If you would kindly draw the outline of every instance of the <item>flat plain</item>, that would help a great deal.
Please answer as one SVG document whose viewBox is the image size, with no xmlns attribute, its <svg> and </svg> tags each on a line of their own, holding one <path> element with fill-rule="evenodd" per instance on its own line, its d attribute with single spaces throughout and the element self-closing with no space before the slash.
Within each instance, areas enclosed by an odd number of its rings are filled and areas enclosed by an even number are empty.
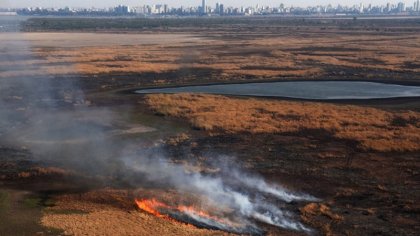
<svg viewBox="0 0 420 236">
<path fill-rule="evenodd" d="M 181 163 L 200 173 L 218 173 L 207 165 L 219 159 L 206 155 L 214 152 L 236 157 L 238 165 L 297 192 L 304 192 L 321 198 L 321 202 L 296 203 L 290 206 L 301 221 L 322 235 L 415 235 L 418 231 L 419 192 L 418 177 L 420 146 L 420 100 L 416 98 L 353 101 L 345 100 L 328 102 L 188 94 L 164 95 L 139 95 L 132 92 L 138 88 L 204 84 L 304 80 L 351 80 L 420 85 L 420 27 L 417 19 L 291 19 L 262 17 L 246 19 L 176 19 L 172 21 L 163 19 L 30 19 L 22 23 L 22 33 L 1 33 L 0 56 L 0 78 L 6 80 L 28 76 L 40 81 L 47 75 L 53 88 L 58 91 L 57 104 L 66 104 L 54 108 L 57 115 L 68 116 L 69 111 L 82 104 L 91 109 L 106 109 L 122 115 L 111 122 L 101 121 L 112 141 L 133 140 L 149 148 L 159 140 L 174 163 Z M 12 210 L 0 210 L 0 219 L 13 211 L 32 216 L 33 220 L 25 233 L 115 235 L 133 235 L 154 233 L 177 235 L 217 235 L 230 233 L 201 228 L 156 217 L 136 208 L 133 200 L 137 195 L 156 196 L 172 201 L 181 195 L 174 190 L 133 186 L 121 179 L 113 171 L 111 176 L 90 175 L 82 170 L 36 157 L 27 146 L 15 145 L 0 138 L 0 181 L 4 194 L 0 193 L 0 200 L 6 204 L 12 203 Z M 0 95 L 12 109 L 27 117 L 31 115 L 31 98 L 13 91 Z M 262 225 L 268 235 L 303 235 L 301 232 Z M 35 201 L 35 206 L 20 206 L 4 196 L 12 194 Z M 63 82 L 76 83 L 83 94 L 83 99 L 73 99 L 75 91 L 61 88 Z M 124 132 L 144 126 L 145 132 Z M 102 226 L 111 222 L 112 232 Z M 33 195 L 21 194 L 22 190 L 29 191 Z M 7 48 L 17 48 L 12 55 Z M 17 127 L 20 121 L 13 121 Z"/>
</svg>

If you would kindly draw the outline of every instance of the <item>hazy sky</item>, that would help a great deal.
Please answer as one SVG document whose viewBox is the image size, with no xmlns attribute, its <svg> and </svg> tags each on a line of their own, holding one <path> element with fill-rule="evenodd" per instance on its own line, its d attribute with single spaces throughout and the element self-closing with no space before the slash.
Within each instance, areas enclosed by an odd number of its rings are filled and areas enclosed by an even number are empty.
<svg viewBox="0 0 420 236">
<path fill-rule="evenodd" d="M 198 6 L 201 2 L 201 0 L 180 0 L 176 1 L 170 0 L 119 0 L 121 1 L 113 0 L 0 0 L 0 7 L 26 7 L 31 6 L 54 7 L 62 7 L 66 6 L 73 7 L 89 7 L 93 6 L 98 7 L 108 7 L 120 4 L 125 4 L 131 6 L 141 6 L 145 4 L 151 5 L 156 4 L 165 3 L 171 6 Z M 396 4 L 401 1 L 406 3 L 409 6 L 413 5 L 414 0 L 246 0 L 248 1 L 240 0 L 207 0 L 207 5 L 213 6 L 217 2 L 223 3 L 228 6 L 253 6 L 257 4 L 264 5 L 277 6 L 283 3 L 287 6 L 293 5 L 294 6 L 322 5 L 330 3 L 334 5 L 340 4 L 349 6 L 363 2 L 363 3 L 367 4 L 371 3 L 375 5 L 384 5 L 388 2 Z"/>
</svg>

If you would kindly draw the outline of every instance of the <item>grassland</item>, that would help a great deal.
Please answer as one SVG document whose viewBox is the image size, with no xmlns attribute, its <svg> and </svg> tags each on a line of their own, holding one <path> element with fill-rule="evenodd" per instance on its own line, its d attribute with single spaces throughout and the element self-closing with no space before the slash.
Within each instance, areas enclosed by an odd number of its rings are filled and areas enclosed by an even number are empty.
<svg viewBox="0 0 420 236">
<path fill-rule="evenodd" d="M 215 73 L 213 78 L 195 78 L 205 80 L 212 79 L 216 80 L 265 79 L 272 79 L 290 77 L 305 79 L 329 77 L 331 72 L 344 76 L 349 74 L 349 69 L 360 71 L 366 70 L 405 73 L 420 73 L 420 67 L 416 64 L 419 59 L 420 49 L 416 46 L 420 45 L 420 37 L 412 35 L 398 36 L 393 35 L 379 36 L 371 35 L 343 36 L 333 39 L 321 34 L 308 38 L 301 35 L 272 35 L 268 37 L 247 39 L 239 41 L 231 41 L 223 39 L 208 39 L 196 40 L 192 37 L 187 37 L 179 43 L 173 42 L 169 44 L 157 41 L 157 45 L 149 45 L 133 40 L 130 46 L 117 45 L 112 47 L 104 46 L 61 48 L 34 48 L 34 56 L 40 59 L 28 61 L 29 64 L 42 65 L 40 68 L 50 74 L 55 75 L 81 74 L 86 75 L 117 74 L 139 74 L 148 72 L 159 73 L 175 71 L 205 69 Z M 372 72 L 366 75 L 367 79 L 374 79 L 382 75 Z M 166 84 L 171 84 L 175 78 L 162 78 L 160 82 Z M 103 36 L 99 35 L 85 35 L 91 40 L 98 39 Z M 335 71 L 330 70 L 335 67 Z"/>
<path fill-rule="evenodd" d="M 300 208 L 301 218 L 305 223 L 317 229 L 321 235 L 372 234 L 411 235 L 415 232 L 416 212 L 420 205 L 414 200 L 418 195 L 417 176 L 419 145 L 419 112 L 399 108 L 385 109 L 365 106 L 315 102 L 287 101 L 272 99 L 236 98 L 222 96 L 193 94 L 155 95 L 145 96 L 145 103 L 158 115 L 187 121 L 191 126 L 200 129 L 189 136 L 184 135 L 171 139 L 167 143 L 174 156 L 180 155 L 181 160 L 193 162 L 199 160 L 206 162 L 206 154 L 215 152 L 235 156 L 235 163 L 257 171 L 270 179 L 279 180 L 290 189 L 296 188 L 313 193 L 323 199 L 321 203 L 310 203 Z M 226 157 L 213 157 L 223 162 Z M 193 153 L 192 158 L 184 153 Z"/>
<path fill-rule="evenodd" d="M 415 235 L 418 230 L 419 192 L 418 182 L 420 130 L 420 103 L 417 98 L 351 102 L 358 105 L 289 101 L 187 94 L 143 96 L 125 93 L 115 93 L 115 89 L 126 91 L 140 87 L 228 82 L 240 82 L 268 80 L 373 80 L 390 82 L 419 84 L 420 29 L 417 20 L 290 19 L 274 18 L 201 19 L 32 19 L 21 24 L 25 34 L 3 33 L 0 48 L 0 78 L 12 80 L 17 77 L 51 77 L 54 89 L 60 90 L 62 81 L 80 85 L 85 95 L 87 109 L 99 107 L 113 110 L 128 117 L 113 127 L 119 129 L 139 124 L 156 128 L 156 132 L 122 137 L 136 144 L 146 146 L 161 142 L 165 152 L 176 163 L 185 163 L 200 171 L 216 175 L 218 170 L 205 166 L 222 158 L 236 157 L 235 163 L 291 190 L 306 192 L 321 198 L 322 202 L 302 206 L 291 204 L 303 222 L 321 234 L 350 235 Z M 0 145 L 0 184 L 27 191 L 48 193 L 55 204 L 38 206 L 38 200 L 9 195 L 14 192 L 0 188 L 0 233 L 14 234 L 25 224 L 30 226 L 30 232 L 48 231 L 47 227 L 58 228 L 70 234 L 105 234 L 109 232 L 114 235 L 140 234 L 219 235 L 220 232 L 194 228 L 160 219 L 136 210 L 128 189 L 115 191 L 111 189 L 129 186 L 116 176 L 109 177 L 97 176 L 90 178 L 31 159 L 27 147 L 9 148 L 9 141 Z M 8 105 L 18 111 L 31 109 L 24 94 L 17 88 L 0 95 Z M 300 233 L 273 228 L 267 228 L 269 235 L 295 235 Z M 81 105 L 71 101 L 64 107 L 53 108 L 65 111 Z M 70 91 L 58 91 L 58 101 L 65 100 Z M 28 209 L 12 217 L 6 209 Z M 173 198 L 166 189 L 151 193 Z M 184 198 L 188 194 L 173 194 Z"/>
<path fill-rule="evenodd" d="M 231 234 L 216 231 L 198 228 L 159 218 L 147 213 L 138 211 L 132 206 L 132 191 L 103 189 L 80 194 L 66 194 L 56 197 L 54 206 L 48 208 L 42 219 L 42 224 L 46 226 L 63 229 L 67 234 L 76 235 L 81 235 L 85 234 L 94 235 L 153 235 L 157 234 L 166 235 L 215 235 L 229 235 Z M 168 195 L 171 193 L 160 192 L 161 195 Z"/>
<path fill-rule="evenodd" d="M 337 138 L 357 141 L 361 148 L 379 151 L 420 151 L 420 113 L 407 111 L 403 112 L 390 112 L 373 108 L 345 105 L 337 105 L 308 102 L 296 102 L 250 99 L 236 99 L 220 96 L 209 95 L 179 94 L 171 95 L 163 94 L 147 95 L 146 102 L 152 109 L 161 114 L 187 119 L 193 126 L 211 132 L 242 133 L 240 132 L 261 133 L 303 133 L 308 130 L 317 130 L 321 133 L 330 134 Z"/>
<path fill-rule="evenodd" d="M 3 45 L 8 45 L 20 40 L 27 43 L 15 46 L 20 49 L 14 57 L 0 61 L 0 77 L 7 77 L 48 74 L 55 77 L 76 77 L 82 80 L 81 83 L 91 88 L 114 88 L 208 83 L 219 82 L 296 79 L 303 80 L 331 79 L 384 80 L 400 82 L 415 81 L 419 79 L 420 44 L 419 27 L 415 20 L 334 20 L 310 20 L 273 18 L 265 19 L 209 20 L 207 29 L 199 21 L 186 20 L 174 21 L 176 26 L 165 28 L 154 27 L 142 29 L 141 25 L 150 22 L 139 20 L 117 20 L 109 26 L 107 21 L 87 19 L 33 19 L 24 23 L 24 29 L 29 32 L 22 34 L 5 34 Z M 48 23 L 64 25 L 68 21 L 73 22 L 62 32 Z M 152 24 L 165 24 L 158 20 L 151 20 Z M 127 23 L 133 27 L 121 27 Z M 0 58 L 4 57 L 2 50 L 0 50 Z M 96 30 L 90 30 L 96 24 Z M 92 25 L 85 29 L 83 25 Z M 80 25 L 83 28 L 72 28 Z M 158 39 L 153 40 L 156 34 Z M 138 23 L 139 28 L 134 27 Z"/>
</svg>

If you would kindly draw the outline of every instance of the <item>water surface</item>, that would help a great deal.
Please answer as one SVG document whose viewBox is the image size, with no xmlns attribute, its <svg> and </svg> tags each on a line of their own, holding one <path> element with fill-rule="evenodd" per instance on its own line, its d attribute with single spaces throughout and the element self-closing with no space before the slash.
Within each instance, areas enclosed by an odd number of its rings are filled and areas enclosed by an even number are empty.
<svg viewBox="0 0 420 236">
<path fill-rule="evenodd" d="M 139 94 L 158 93 L 202 93 L 228 95 L 263 96 L 274 97 L 282 97 L 306 99 L 326 100 L 337 99 L 365 99 L 384 98 L 413 97 L 420 96 L 420 86 L 408 86 L 370 82 L 342 81 L 300 81 L 298 82 L 277 82 L 257 83 L 235 84 L 210 85 L 202 86 L 190 86 L 169 88 L 147 89 L 138 90 L 135 92 Z"/>
</svg>

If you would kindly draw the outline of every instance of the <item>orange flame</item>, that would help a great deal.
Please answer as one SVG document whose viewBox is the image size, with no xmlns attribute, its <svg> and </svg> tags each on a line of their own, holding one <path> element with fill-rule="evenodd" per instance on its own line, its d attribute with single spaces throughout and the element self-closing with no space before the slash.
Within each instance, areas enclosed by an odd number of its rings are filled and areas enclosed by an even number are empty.
<svg viewBox="0 0 420 236">
<path fill-rule="evenodd" d="M 151 214 L 161 218 L 165 218 L 166 216 L 161 214 L 156 208 L 163 207 L 169 207 L 165 204 L 160 202 L 155 199 L 148 199 L 138 200 L 136 199 L 135 201 L 139 209 L 143 210 Z"/>
<path fill-rule="evenodd" d="M 228 223 L 223 220 L 209 214 L 201 210 L 198 210 L 191 206 L 186 206 L 182 205 L 174 207 L 170 206 L 155 199 L 144 199 L 140 200 L 136 199 L 135 202 L 139 209 L 140 209 L 151 214 L 164 219 L 176 221 L 178 222 L 178 220 L 173 219 L 169 216 L 161 213 L 158 209 L 166 209 L 178 211 L 187 214 L 191 215 L 195 215 L 199 217 L 208 219 L 224 224 Z M 186 224 L 189 225 L 191 224 Z"/>
<path fill-rule="evenodd" d="M 214 216 L 212 216 L 205 212 L 200 210 L 197 210 L 190 206 L 182 206 L 182 205 L 175 208 L 181 212 L 188 212 L 192 214 L 196 215 L 200 217 L 210 219 L 215 221 L 222 222 L 223 220 L 218 218 Z"/>
</svg>

